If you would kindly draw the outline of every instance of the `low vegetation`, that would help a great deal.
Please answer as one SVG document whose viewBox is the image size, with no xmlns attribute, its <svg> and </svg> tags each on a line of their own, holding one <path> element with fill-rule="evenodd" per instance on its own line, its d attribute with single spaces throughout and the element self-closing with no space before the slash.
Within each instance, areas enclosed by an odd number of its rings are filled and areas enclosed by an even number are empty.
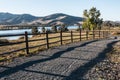
<svg viewBox="0 0 120 80">
<path fill-rule="evenodd" d="M 26 47 L 25 43 L 21 43 L 21 44 L 12 45 L 6 46 L 1 46 L 0 49 L 0 54 L 1 54 L 12 51 L 19 49 L 24 48 Z M 6 55 L 0 57 L 0 61 L 9 60 L 19 56 L 29 56 L 25 53 L 27 52 L 24 50 L 16 52 Z M 49 39 L 49 43 L 55 42 L 57 43 L 51 44 L 50 43 L 50 47 L 59 46 L 60 46 L 60 42 L 56 42 L 56 41 L 60 41 L 60 36 L 59 38 L 60 34 L 61 33 L 51 33 L 47 36 L 50 36 L 48 37 L 53 39 Z M 29 53 L 30 51 L 30 54 L 29 55 L 30 55 L 38 53 L 41 51 L 46 49 L 46 45 L 42 46 L 30 49 Z M 69 36 L 67 37 L 63 37 L 63 40 L 67 40 L 68 41 L 63 41 L 63 44 L 67 44 L 71 42 L 71 33 L 69 32 L 63 32 L 63 36 Z M 31 42 L 29 42 L 29 47 L 31 47 L 39 45 L 46 44 L 46 39 L 43 40 Z M 29 39 L 29 40 L 33 40 L 46 38 L 46 35 L 45 34 L 41 34 L 39 35 L 34 36 L 30 38 Z M 74 42 L 81 40 L 78 38 L 80 38 L 79 35 L 79 32 L 75 33 L 77 32 L 73 33 L 73 36 Z M 10 40 L 7 42 L 11 43 L 15 43 L 18 42 L 25 41 L 25 39 L 26 38 L 22 37 L 17 40 Z M 82 35 L 82 40 L 86 40 L 86 35 L 85 34 L 87 33 L 83 32 Z M 58 38 L 51 38 L 53 37 L 57 37 L 58 35 Z M 78 36 L 74 36 L 74 35 L 78 35 Z"/>
<path fill-rule="evenodd" d="M 32 30 L 32 34 L 37 34 L 38 32 L 39 34 L 38 29 L 37 27 L 33 27 Z"/>
<path fill-rule="evenodd" d="M 6 39 L 0 39 L 0 44 L 3 44 L 8 43 L 10 42 Z"/>
<path fill-rule="evenodd" d="M 6 46 L 1 46 L 0 49 L 0 54 L 1 54 L 12 51 L 17 50 L 22 48 L 26 48 L 26 44 L 24 43 L 20 43 L 22 44 L 18 44 Z M 0 62 L 13 59 L 14 58 L 20 56 L 28 56 L 28 54 L 26 54 L 26 50 L 23 50 L 9 54 L 8 55 L 0 56 Z M 31 47 L 39 45 L 46 44 L 46 35 L 44 34 L 39 34 L 41 35 L 31 36 L 33 37 L 27 39 L 31 40 L 42 39 L 44 40 L 35 41 L 33 42 L 29 42 L 29 47 Z M 49 44 L 50 48 L 55 46 L 59 46 L 61 45 L 60 42 L 58 42 L 55 41 L 60 41 L 60 33 L 49 33 L 48 37 L 53 39 L 49 39 L 49 43 L 55 42 L 56 42 L 56 43 L 50 44 L 50 46 Z M 46 50 L 46 45 L 45 45 L 43 46 L 42 46 L 30 49 L 29 52 L 30 54 L 29 55 L 37 54 L 38 53 L 43 50 Z M 66 44 L 71 43 L 71 33 L 69 32 L 63 32 L 63 36 L 66 36 L 62 38 L 63 40 L 63 44 Z M 2 42 L 4 41 L 6 43 L 14 43 L 18 42 L 25 41 L 25 39 L 22 35 L 18 40 L 9 40 L 5 39 L 3 40 L 1 39 L 0 41 Z M 79 31 L 74 31 L 73 34 L 73 42 L 75 42 L 80 41 L 80 35 Z M 93 39 L 93 33 L 94 32 L 90 31 L 88 33 L 88 37 L 89 41 L 91 39 Z M 86 38 L 86 31 L 82 31 L 82 41 L 84 40 L 88 40 Z M 99 32 L 97 31 L 96 30 L 95 35 L 96 39 L 99 38 L 99 34 L 98 36 Z M 103 32 L 101 32 L 101 37 L 100 35 L 101 39 L 103 36 Z M 58 37 L 56 38 L 51 38 L 53 37 Z M 113 31 L 116 32 L 118 31 Z M 112 32 L 111 30 L 110 32 Z"/>
<path fill-rule="evenodd" d="M 107 56 L 112 63 L 120 63 L 120 42 L 119 42 L 115 44 L 113 49 L 110 54 L 109 52 L 107 55 Z"/>
</svg>

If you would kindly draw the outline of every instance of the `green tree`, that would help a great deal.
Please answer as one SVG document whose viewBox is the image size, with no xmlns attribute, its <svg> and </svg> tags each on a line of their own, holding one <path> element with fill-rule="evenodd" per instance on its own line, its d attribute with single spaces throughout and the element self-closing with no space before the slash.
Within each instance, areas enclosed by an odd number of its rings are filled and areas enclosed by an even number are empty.
<svg viewBox="0 0 120 80">
<path fill-rule="evenodd" d="M 64 24 L 63 24 L 59 27 L 59 31 L 60 30 L 64 32 L 69 30 L 68 29 L 66 25 Z"/>
<path fill-rule="evenodd" d="M 88 11 L 89 10 L 84 10 L 83 14 L 85 19 L 84 18 L 83 25 L 82 24 L 83 28 L 85 28 L 91 30 L 95 29 L 96 28 L 101 28 L 101 26 L 103 21 L 104 20 L 99 18 L 100 16 L 101 15 L 99 10 L 98 10 L 94 7 L 93 7 Z"/>
<path fill-rule="evenodd" d="M 97 28 L 101 30 L 103 22 L 103 19 L 99 19 L 97 26 Z"/>
<path fill-rule="evenodd" d="M 77 26 L 79 27 L 75 30 L 80 31 L 80 29 L 83 29 L 81 24 L 78 23 Z"/>
<path fill-rule="evenodd" d="M 52 26 L 52 32 L 57 32 L 57 26 L 53 25 L 55 26 Z"/>
<path fill-rule="evenodd" d="M 37 34 L 38 32 L 38 28 L 37 27 L 33 27 L 32 30 L 32 34 Z"/>
<path fill-rule="evenodd" d="M 46 31 L 45 27 L 42 27 L 42 33 L 45 33 Z"/>
</svg>

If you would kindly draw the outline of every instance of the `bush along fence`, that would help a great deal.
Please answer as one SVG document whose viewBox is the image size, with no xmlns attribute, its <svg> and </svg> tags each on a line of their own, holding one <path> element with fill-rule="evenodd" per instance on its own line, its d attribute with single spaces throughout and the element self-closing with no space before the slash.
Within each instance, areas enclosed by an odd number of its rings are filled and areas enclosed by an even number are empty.
<svg viewBox="0 0 120 80">
<path fill-rule="evenodd" d="M 26 32 L 23 34 L 14 34 L 4 35 L 0 35 L 0 37 L 5 37 L 20 36 L 24 36 L 24 40 L 22 41 L 16 42 L 2 43 L 4 44 L 0 43 L 0 47 L 4 47 L 4 48 L 8 46 L 9 46 L 9 47 L 13 45 L 18 45 L 19 47 L 19 45 L 24 43 L 24 47 L 23 47 L 19 49 L 14 49 L 11 51 L 5 52 L 1 53 L 3 52 L 1 50 L 0 56 L 9 55 L 7 54 L 15 53 L 19 51 L 23 51 L 24 50 L 26 54 L 30 54 L 30 49 L 39 47 L 44 46 L 46 46 L 46 49 L 48 49 L 52 46 L 49 45 L 54 44 L 58 43 L 57 44 L 56 46 L 59 45 L 63 45 L 65 41 L 67 42 L 69 41 L 71 43 L 75 42 L 76 40 L 78 41 L 89 40 L 98 39 L 107 38 L 109 34 L 109 31 L 107 30 L 98 30 L 88 31 L 86 30 L 82 31 L 84 30 L 80 30 L 78 31 L 74 31 L 62 32 L 62 31 L 55 33 L 47 33 L 49 32 L 43 33 L 33 34 L 29 34 Z M 37 42 L 41 41 L 44 40 L 44 43 L 37 44 L 36 46 L 29 46 L 29 43 L 37 41 Z M 38 36 L 37 39 L 29 40 L 29 35 L 35 36 L 36 34 L 36 36 L 39 35 L 43 35 L 46 37 L 39 38 L 42 36 Z M 53 35 L 51 38 L 50 35 Z M 50 41 L 51 39 L 52 41 L 52 42 Z"/>
</svg>

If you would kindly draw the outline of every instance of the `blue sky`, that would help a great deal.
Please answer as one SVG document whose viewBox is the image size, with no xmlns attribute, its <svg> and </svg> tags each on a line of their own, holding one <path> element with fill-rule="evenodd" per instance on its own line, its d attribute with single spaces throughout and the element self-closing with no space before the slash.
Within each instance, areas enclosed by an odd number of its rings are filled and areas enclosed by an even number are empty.
<svg viewBox="0 0 120 80">
<path fill-rule="evenodd" d="M 120 21 L 120 9 L 119 11 L 120 7 L 120 0 L 0 0 L 0 12 L 8 12 L 16 14 L 20 14 L 27 13 L 37 16 L 44 16 L 55 13 L 63 13 L 82 17 L 83 11 L 85 9 L 90 9 L 92 7 L 96 7 L 99 11 L 100 9 L 101 15 L 101 17 L 105 20 L 107 20 Z"/>
</svg>

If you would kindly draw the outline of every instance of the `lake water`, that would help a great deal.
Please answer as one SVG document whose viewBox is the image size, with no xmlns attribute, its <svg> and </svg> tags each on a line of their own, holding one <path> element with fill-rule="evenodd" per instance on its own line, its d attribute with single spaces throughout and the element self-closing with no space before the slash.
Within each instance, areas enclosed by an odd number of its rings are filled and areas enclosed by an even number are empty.
<svg viewBox="0 0 120 80">
<path fill-rule="evenodd" d="M 25 33 L 26 30 L 28 33 L 31 33 L 31 29 L 21 29 L 19 30 L 2 30 L 0 31 L 0 35 L 13 34 L 20 34 Z M 17 39 L 21 36 L 16 36 L 12 37 L 5 37 L 6 39 L 13 40 Z M 69 26 L 68 29 L 77 29 L 79 27 L 77 26 Z M 41 33 L 42 31 L 42 27 L 38 27 L 38 29 Z M 51 29 L 51 27 L 45 27 L 45 29 Z M 31 37 L 30 35 L 29 37 Z"/>
</svg>

